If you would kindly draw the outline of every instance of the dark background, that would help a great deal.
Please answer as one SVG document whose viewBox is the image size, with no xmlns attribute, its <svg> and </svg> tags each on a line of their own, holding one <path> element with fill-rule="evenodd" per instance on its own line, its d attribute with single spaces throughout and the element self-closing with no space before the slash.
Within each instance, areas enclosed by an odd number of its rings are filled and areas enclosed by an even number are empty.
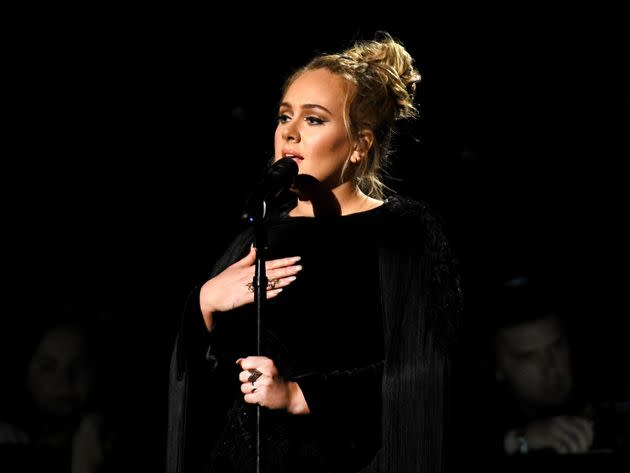
<svg viewBox="0 0 630 473">
<path fill-rule="evenodd" d="M 237 226 L 240 205 L 272 152 L 275 107 L 284 78 L 316 52 L 335 51 L 382 28 L 402 40 L 416 59 L 423 81 L 418 92 L 421 120 L 400 130 L 392 188 L 428 202 L 440 216 L 460 260 L 464 292 L 472 308 L 486 284 L 517 274 L 533 274 L 552 287 L 581 331 L 590 364 L 619 374 L 619 385 L 626 385 L 625 305 L 620 304 L 625 276 L 622 199 L 630 101 L 627 61 L 628 31 L 618 11 L 519 11 L 453 15 L 401 10 L 380 15 L 300 14 L 288 5 L 263 22 L 258 12 L 202 12 L 173 10 L 61 12 L 6 16 L 3 55 L 5 86 L 2 193 L 5 346 L 11 347 L 15 320 L 66 310 L 80 311 L 101 321 L 110 348 L 112 379 L 138 403 L 138 418 L 152 427 L 154 442 L 164 441 L 167 361 L 187 291 L 204 278 Z"/>
</svg>

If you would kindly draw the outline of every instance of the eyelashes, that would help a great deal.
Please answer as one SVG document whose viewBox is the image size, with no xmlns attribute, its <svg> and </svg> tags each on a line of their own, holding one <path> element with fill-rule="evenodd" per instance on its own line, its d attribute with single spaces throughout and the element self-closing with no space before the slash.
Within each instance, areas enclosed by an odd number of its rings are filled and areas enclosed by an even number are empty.
<svg viewBox="0 0 630 473">
<path fill-rule="evenodd" d="M 309 125 L 321 125 L 325 123 L 325 120 L 316 116 L 305 116 L 304 119 Z M 276 117 L 277 123 L 282 124 L 288 123 L 291 119 L 290 115 L 285 114 L 281 114 Z"/>
<path fill-rule="evenodd" d="M 276 122 L 281 123 L 286 123 L 291 118 L 287 115 L 285 114 L 281 114 L 276 117 Z"/>
</svg>

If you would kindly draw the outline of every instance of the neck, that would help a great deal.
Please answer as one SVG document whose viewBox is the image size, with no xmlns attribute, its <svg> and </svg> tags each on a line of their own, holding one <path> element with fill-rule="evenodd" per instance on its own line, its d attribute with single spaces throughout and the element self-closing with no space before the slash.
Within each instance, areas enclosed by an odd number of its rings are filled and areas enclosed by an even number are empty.
<svg viewBox="0 0 630 473">
<path fill-rule="evenodd" d="M 342 215 L 347 215 L 372 209 L 382 204 L 381 200 L 372 198 L 363 193 L 353 182 L 348 181 L 336 187 L 329 191 L 313 193 L 299 193 L 298 202 L 296 206 L 290 213 L 291 216 L 305 216 Z"/>
</svg>

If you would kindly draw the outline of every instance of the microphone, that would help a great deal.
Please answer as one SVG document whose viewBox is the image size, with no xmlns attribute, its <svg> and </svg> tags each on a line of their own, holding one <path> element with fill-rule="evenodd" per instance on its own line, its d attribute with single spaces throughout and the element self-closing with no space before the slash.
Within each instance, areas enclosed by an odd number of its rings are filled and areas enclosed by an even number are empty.
<svg viewBox="0 0 630 473">
<path fill-rule="evenodd" d="M 267 207 L 273 201 L 285 190 L 292 184 L 298 173 L 298 164 L 290 157 L 286 157 L 280 159 L 266 168 L 260 180 L 248 198 L 243 212 L 241 217 L 250 223 L 254 223 L 265 216 Z"/>
</svg>

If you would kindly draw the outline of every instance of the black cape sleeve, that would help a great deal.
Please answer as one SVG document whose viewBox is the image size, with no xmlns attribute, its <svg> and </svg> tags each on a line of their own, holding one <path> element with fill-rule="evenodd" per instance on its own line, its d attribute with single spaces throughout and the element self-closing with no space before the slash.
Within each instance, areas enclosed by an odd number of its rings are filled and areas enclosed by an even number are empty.
<svg viewBox="0 0 630 473">
<path fill-rule="evenodd" d="M 427 473 L 447 471 L 448 448 L 453 442 L 452 417 L 452 362 L 462 304 L 462 298 L 456 260 L 443 233 L 442 228 L 426 204 L 401 199 L 397 222 L 404 227 L 389 232 L 397 237 L 380 250 L 379 261 L 384 317 L 385 357 L 382 392 L 383 400 L 383 444 L 380 454 L 380 471 L 391 473 L 406 473 L 420 471 Z"/>
<path fill-rule="evenodd" d="M 221 402 L 220 393 L 213 392 L 211 388 L 211 379 L 216 372 L 217 376 L 221 371 L 220 361 L 217 355 L 221 350 L 216 345 L 218 338 L 207 332 L 199 306 L 199 285 L 190 292 L 184 307 L 180 328 L 176 336 L 172 352 L 169 373 L 166 466 L 166 473 L 190 473 L 203 471 L 208 442 L 219 433 L 213 430 L 211 406 L 213 402 Z M 237 236 L 227 250 L 215 264 L 210 277 L 214 276 L 245 255 L 253 239 L 252 229 L 248 228 Z M 194 402 L 198 398 L 202 398 L 204 402 Z M 199 435 L 200 430 L 205 431 L 205 435 Z"/>
</svg>

